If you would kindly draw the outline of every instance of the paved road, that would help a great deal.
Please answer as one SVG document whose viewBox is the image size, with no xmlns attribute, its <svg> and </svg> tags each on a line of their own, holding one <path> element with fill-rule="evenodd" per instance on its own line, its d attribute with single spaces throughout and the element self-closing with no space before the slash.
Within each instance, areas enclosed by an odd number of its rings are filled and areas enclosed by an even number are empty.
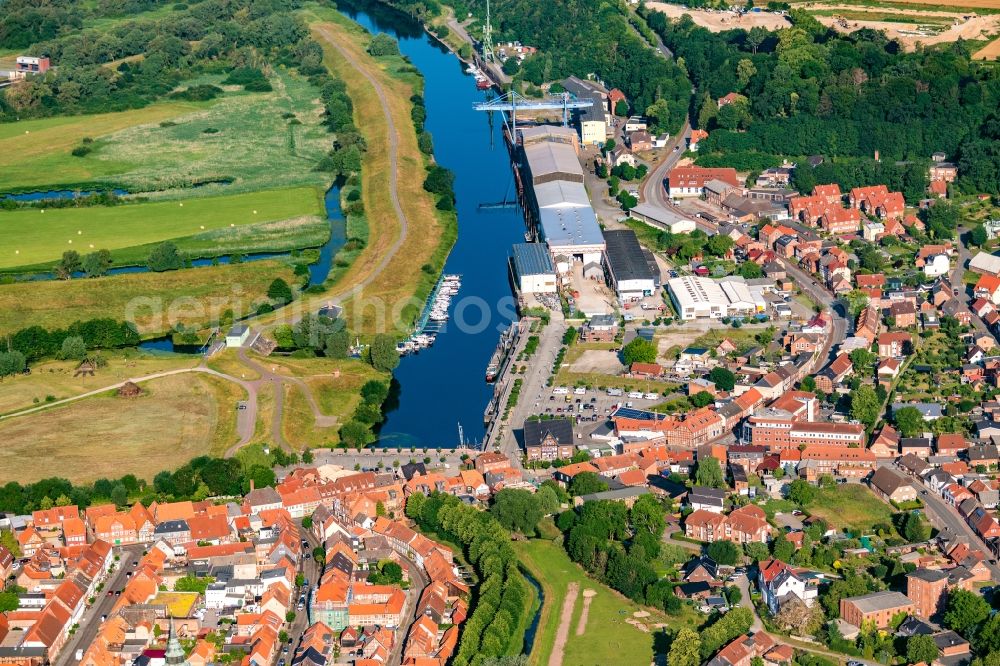
<svg viewBox="0 0 1000 666">
<path fill-rule="evenodd" d="M 763 623 L 759 616 L 751 598 L 751 593 L 749 577 L 745 574 L 739 576 L 735 582 L 742 593 L 739 605 L 750 610 L 753 616 L 753 622 L 751 630 L 755 633 L 764 629 Z"/>
<path fill-rule="evenodd" d="M 980 333 L 986 335 L 995 335 L 980 317 L 971 310 L 970 303 L 972 299 L 971 289 L 967 288 L 964 283 L 964 275 L 966 267 L 971 259 L 971 253 L 963 241 L 961 228 L 956 236 L 957 253 L 955 266 L 950 276 L 951 285 L 956 291 L 955 295 L 971 313 L 971 324 Z"/>
<path fill-rule="evenodd" d="M 567 327 L 561 312 L 552 312 L 551 320 L 539 333 L 539 344 L 532 358 L 527 363 L 527 373 L 519 376 L 522 380 L 519 401 L 512 410 L 499 443 L 496 448 L 513 461 L 520 461 L 521 454 L 519 444 L 513 432 L 515 428 L 519 429 L 528 417 L 539 412 L 542 408 L 535 407 L 536 402 L 540 403 L 539 395 L 546 398 L 551 392 L 546 385 L 552 370 L 552 365 L 560 347 Z"/>
<path fill-rule="evenodd" d="M 308 590 L 300 589 L 297 594 L 293 593 L 292 600 L 293 606 L 297 605 L 297 601 L 300 595 L 306 596 L 305 610 L 300 611 L 296 610 L 296 618 L 287 631 L 290 640 L 288 645 L 297 646 L 303 634 L 311 623 L 309 615 L 309 603 L 312 594 L 318 586 L 322 572 L 321 567 L 311 555 L 313 549 L 320 545 L 311 532 L 301 527 L 301 521 L 297 521 L 299 538 L 308 541 L 308 548 L 304 550 L 300 568 L 300 571 L 305 577 Z M 292 660 L 286 656 L 286 661 L 290 662 Z"/>
<path fill-rule="evenodd" d="M 840 344 L 847 337 L 848 324 L 843 307 L 837 304 L 832 294 L 817 283 L 813 277 L 807 274 L 797 265 L 784 259 L 778 259 L 797 285 L 815 301 L 820 304 L 831 319 L 832 331 L 831 335 L 825 336 L 823 348 L 817 358 L 826 360 L 830 360 L 834 347 Z"/>
<path fill-rule="evenodd" d="M 95 639 L 102 624 L 101 617 L 110 614 L 119 597 L 112 593 L 122 590 L 127 582 L 126 572 L 133 571 L 132 561 L 138 560 L 143 551 L 143 545 L 131 545 L 115 549 L 115 553 L 120 556 L 119 562 L 115 563 L 116 568 L 105 583 L 102 591 L 97 593 L 94 605 L 86 610 L 80 620 L 78 629 L 66 643 L 53 662 L 53 666 L 64 666 L 77 663 L 74 652 L 79 648 L 86 650 Z M 111 590 L 112 596 L 106 595 Z"/>
<path fill-rule="evenodd" d="M 395 643 L 386 663 L 390 666 L 397 666 L 401 663 L 404 646 L 411 627 L 417 618 L 417 605 L 424 589 L 429 585 L 430 581 L 424 570 L 411 560 L 404 558 L 409 572 L 409 586 L 400 626 L 397 630 Z"/>
<path fill-rule="evenodd" d="M 640 187 L 640 193 L 643 201 L 664 208 L 676 210 L 667 193 L 665 185 L 668 173 L 682 157 L 691 134 L 690 122 L 687 118 L 681 130 L 663 149 L 666 153 L 667 157 L 648 174 L 647 178 Z"/>
<path fill-rule="evenodd" d="M 1000 566 L 988 562 L 994 559 L 994 555 L 986 545 L 958 513 L 956 509 L 948 504 L 939 496 L 924 486 L 922 482 L 915 480 L 911 484 L 920 491 L 919 499 L 924 502 L 926 514 L 931 521 L 939 529 L 946 527 L 956 535 L 966 537 L 970 547 L 985 554 L 987 558 L 987 565 L 990 570 L 993 580 L 1000 581 Z M 922 492 L 926 490 L 926 495 Z"/>
</svg>

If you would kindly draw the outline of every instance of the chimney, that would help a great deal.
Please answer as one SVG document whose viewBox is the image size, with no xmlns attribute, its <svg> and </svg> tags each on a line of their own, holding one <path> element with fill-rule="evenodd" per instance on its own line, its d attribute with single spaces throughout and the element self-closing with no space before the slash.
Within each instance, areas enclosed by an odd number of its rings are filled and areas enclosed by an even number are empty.
<svg viewBox="0 0 1000 666">
<path fill-rule="evenodd" d="M 250 482 L 249 487 L 251 492 L 255 490 L 255 481 L 252 479 L 250 479 Z"/>
<path fill-rule="evenodd" d="M 874 158 L 875 162 L 880 162 L 880 155 L 879 150 L 876 149 L 874 153 Z"/>
</svg>

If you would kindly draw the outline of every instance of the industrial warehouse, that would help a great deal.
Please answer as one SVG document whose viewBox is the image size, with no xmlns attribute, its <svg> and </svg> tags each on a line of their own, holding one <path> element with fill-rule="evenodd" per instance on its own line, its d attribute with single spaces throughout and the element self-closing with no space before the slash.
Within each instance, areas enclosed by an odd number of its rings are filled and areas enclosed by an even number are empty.
<svg viewBox="0 0 1000 666">
<path fill-rule="evenodd" d="M 667 287 L 672 301 L 681 319 L 690 320 L 702 318 L 719 319 L 726 317 L 750 315 L 765 312 L 768 302 L 764 297 L 764 288 L 760 285 L 749 285 L 744 278 L 737 276 L 730 276 L 717 281 L 706 277 L 684 276 L 668 280 Z"/>
</svg>

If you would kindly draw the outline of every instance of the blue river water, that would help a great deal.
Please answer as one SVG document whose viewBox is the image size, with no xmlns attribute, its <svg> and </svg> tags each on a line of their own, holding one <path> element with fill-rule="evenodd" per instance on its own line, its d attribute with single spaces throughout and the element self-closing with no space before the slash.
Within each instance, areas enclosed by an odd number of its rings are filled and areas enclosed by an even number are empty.
<svg viewBox="0 0 1000 666">
<path fill-rule="evenodd" d="M 520 211 L 514 207 L 480 211 L 480 204 L 516 199 L 511 169 L 499 119 L 492 122 L 485 112 L 473 111 L 472 104 L 486 99 L 486 93 L 477 90 L 474 78 L 465 72 L 463 63 L 426 34 L 420 25 L 405 15 L 375 3 L 350 5 L 339 1 L 338 8 L 373 33 L 387 33 L 398 39 L 401 52 L 419 69 L 425 80 L 426 128 L 433 134 L 435 160 L 454 173 L 459 225 L 459 236 L 443 271 L 463 276 L 461 288 L 453 303 L 452 318 L 433 346 L 403 359 L 395 373 L 398 393 L 387 404 L 387 418 L 379 433 L 380 446 L 408 446 L 453 447 L 459 444 L 458 427 L 461 423 L 467 443 L 481 442 L 484 435 L 483 412 L 492 395 L 492 387 L 485 382 L 485 370 L 501 333 L 516 316 L 508 276 L 507 261 L 512 243 L 523 242 L 524 224 Z"/>
</svg>

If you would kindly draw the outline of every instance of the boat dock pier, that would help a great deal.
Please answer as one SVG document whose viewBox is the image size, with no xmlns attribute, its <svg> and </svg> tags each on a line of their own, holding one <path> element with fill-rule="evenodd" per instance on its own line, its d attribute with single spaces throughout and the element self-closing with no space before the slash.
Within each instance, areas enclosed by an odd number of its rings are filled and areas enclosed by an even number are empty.
<svg viewBox="0 0 1000 666">
<path fill-rule="evenodd" d="M 415 326 L 413 334 L 407 339 L 397 344 L 397 351 L 402 355 L 413 353 L 433 345 L 437 335 L 443 330 L 449 317 L 449 309 L 452 300 L 461 287 L 461 275 L 453 274 L 445 274 L 438 281 L 428 297 Z"/>
</svg>

